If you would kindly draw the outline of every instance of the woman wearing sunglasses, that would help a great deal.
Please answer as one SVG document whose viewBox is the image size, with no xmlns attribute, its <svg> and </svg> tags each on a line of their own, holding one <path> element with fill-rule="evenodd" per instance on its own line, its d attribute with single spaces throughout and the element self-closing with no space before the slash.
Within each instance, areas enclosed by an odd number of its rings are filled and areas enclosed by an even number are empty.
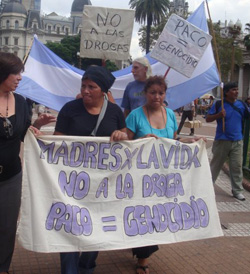
<svg viewBox="0 0 250 274">
<path fill-rule="evenodd" d="M 21 161 L 19 156 L 20 150 L 20 145 L 23 140 L 27 130 L 31 123 L 27 104 L 24 98 L 14 92 L 22 78 L 20 73 L 24 70 L 24 66 L 22 62 L 15 54 L 0 52 L 0 274 L 7 273 L 10 265 L 14 249 L 17 220 L 20 206 L 21 196 L 21 188 L 22 174 Z M 43 114 L 35 121 L 34 126 L 38 128 L 50 122 L 56 121 L 54 117 L 48 114 Z"/>
</svg>

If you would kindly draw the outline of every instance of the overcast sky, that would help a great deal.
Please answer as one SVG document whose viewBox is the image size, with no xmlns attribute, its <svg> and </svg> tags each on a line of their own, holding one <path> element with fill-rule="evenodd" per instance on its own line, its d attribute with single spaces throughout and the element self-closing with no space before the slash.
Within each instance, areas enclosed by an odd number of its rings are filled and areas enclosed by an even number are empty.
<svg viewBox="0 0 250 274">
<path fill-rule="evenodd" d="M 223 23 L 226 19 L 229 23 L 229 20 L 233 20 L 234 24 L 239 18 L 243 24 L 243 28 L 245 28 L 245 24 L 250 22 L 250 0 L 209 0 L 209 7 L 212 21 L 216 22 L 220 19 Z M 41 8 L 44 13 L 56 12 L 57 14 L 66 16 L 70 16 L 71 7 L 74 0 L 41 0 L 42 6 Z M 108 1 L 100 0 L 91 0 L 92 5 L 97 6 L 117 8 L 129 8 L 129 0 L 106 0 Z M 134 26 L 133 35 L 130 52 L 133 58 L 145 55 L 141 51 L 138 45 L 138 39 L 137 32 L 139 27 L 137 23 Z M 189 11 L 193 11 L 201 4 L 202 0 L 186 0 L 189 4 Z"/>
</svg>

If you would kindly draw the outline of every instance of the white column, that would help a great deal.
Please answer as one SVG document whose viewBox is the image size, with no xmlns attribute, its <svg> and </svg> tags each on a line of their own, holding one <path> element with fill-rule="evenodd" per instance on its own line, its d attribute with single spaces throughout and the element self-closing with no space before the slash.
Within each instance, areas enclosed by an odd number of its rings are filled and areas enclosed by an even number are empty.
<svg viewBox="0 0 250 274">
<path fill-rule="evenodd" d="M 238 98 L 241 99 L 242 99 L 243 95 L 243 72 L 244 70 L 242 66 L 241 68 L 240 66 L 239 71 L 238 85 L 239 91 Z"/>
</svg>

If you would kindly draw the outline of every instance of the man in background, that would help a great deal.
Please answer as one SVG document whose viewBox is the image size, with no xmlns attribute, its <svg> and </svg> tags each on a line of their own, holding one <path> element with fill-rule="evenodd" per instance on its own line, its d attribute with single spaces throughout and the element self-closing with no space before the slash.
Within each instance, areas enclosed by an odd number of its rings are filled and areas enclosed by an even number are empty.
<svg viewBox="0 0 250 274">
<path fill-rule="evenodd" d="M 194 101 L 193 101 L 189 103 L 185 105 L 184 105 L 181 119 L 177 132 L 178 135 L 180 133 L 186 119 L 188 118 L 189 121 L 193 121 L 193 120 L 195 109 Z M 191 127 L 190 130 L 190 134 L 188 135 L 193 136 L 194 134 L 194 127 Z"/>
<path fill-rule="evenodd" d="M 143 105 L 145 101 L 143 92 L 144 90 L 145 83 L 148 77 L 152 76 L 152 70 L 149 62 L 147 58 L 145 57 L 141 57 L 134 60 L 132 66 L 132 72 L 134 79 L 135 80 L 131 82 L 126 86 L 121 105 L 124 109 L 124 114 L 126 118 L 130 112 L 134 109 Z"/>
<path fill-rule="evenodd" d="M 213 182 L 215 182 L 223 165 L 228 157 L 229 161 L 230 176 L 233 197 L 244 202 L 243 188 L 242 184 L 243 176 L 242 166 L 243 162 L 243 127 L 244 119 L 249 118 L 249 113 L 245 104 L 241 101 L 237 100 L 238 94 L 238 83 L 226 83 L 223 90 L 224 94 L 224 110 L 221 106 L 221 101 L 215 102 L 209 111 L 205 121 L 210 122 L 217 121 L 217 126 L 215 140 L 212 147 L 213 157 L 210 164 Z M 223 117 L 225 121 L 225 130 L 223 130 Z"/>
</svg>

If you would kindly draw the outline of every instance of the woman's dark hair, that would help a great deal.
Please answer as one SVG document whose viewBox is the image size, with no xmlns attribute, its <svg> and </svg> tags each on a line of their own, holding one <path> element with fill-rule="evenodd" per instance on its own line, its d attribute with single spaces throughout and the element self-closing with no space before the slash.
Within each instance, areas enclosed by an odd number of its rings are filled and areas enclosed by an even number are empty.
<svg viewBox="0 0 250 274">
<path fill-rule="evenodd" d="M 156 84 L 163 87 L 166 92 L 167 88 L 167 85 L 165 81 L 165 78 L 163 76 L 159 76 L 155 75 L 156 76 L 151 76 L 147 79 L 145 85 L 144 90 L 145 94 L 149 88 L 153 85 Z"/>
<path fill-rule="evenodd" d="M 23 71 L 24 70 L 24 66 L 23 63 L 19 57 L 12 53 L 0 52 L 0 84 L 6 80 L 10 74 L 17 74 Z"/>
</svg>

